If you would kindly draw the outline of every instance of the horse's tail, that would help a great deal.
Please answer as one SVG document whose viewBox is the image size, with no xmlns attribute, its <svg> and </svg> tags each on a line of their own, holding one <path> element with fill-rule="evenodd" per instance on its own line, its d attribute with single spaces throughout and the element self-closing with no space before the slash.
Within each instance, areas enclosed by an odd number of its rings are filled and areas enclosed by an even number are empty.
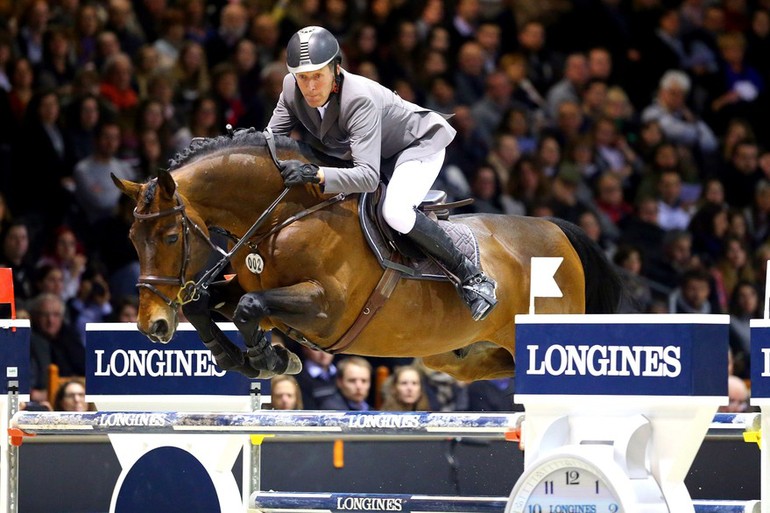
<svg viewBox="0 0 770 513">
<path fill-rule="evenodd" d="M 590 314 L 607 313 L 616 313 L 620 305 L 623 288 L 621 278 L 611 262 L 607 258 L 599 245 L 589 238 L 581 228 L 567 221 L 557 218 L 548 218 L 563 231 L 578 254 L 584 269 L 585 281 L 585 293 L 586 313 Z"/>
</svg>

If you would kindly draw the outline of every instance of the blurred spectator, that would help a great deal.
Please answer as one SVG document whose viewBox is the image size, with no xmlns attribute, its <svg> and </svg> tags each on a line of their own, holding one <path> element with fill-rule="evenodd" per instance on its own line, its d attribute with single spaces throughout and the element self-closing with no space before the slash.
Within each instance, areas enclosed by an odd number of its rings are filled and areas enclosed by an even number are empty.
<svg viewBox="0 0 770 513">
<path fill-rule="evenodd" d="M 303 407 L 301 390 L 297 381 L 293 376 L 287 375 L 279 375 L 271 378 L 271 405 L 273 410 L 300 410 L 304 409 Z"/>
<path fill-rule="evenodd" d="M 523 156 L 515 163 L 509 182 L 507 191 L 510 197 L 516 202 L 522 204 L 527 214 L 531 214 L 535 205 L 543 203 L 547 200 L 550 195 L 550 180 L 545 175 L 533 157 L 529 156 Z"/>
<path fill-rule="evenodd" d="M 516 138 L 519 151 L 522 154 L 532 154 L 536 151 L 537 138 L 534 136 L 527 111 L 520 108 L 511 108 L 504 113 L 500 122 L 496 130 L 496 134 L 509 134 Z"/>
<path fill-rule="evenodd" d="M 86 3 L 79 6 L 76 15 L 74 30 L 74 44 L 76 51 L 76 66 L 95 65 L 97 54 L 97 35 L 101 29 L 101 25 L 95 4 Z"/>
<path fill-rule="evenodd" d="M 189 108 L 195 100 L 209 92 L 210 88 L 210 78 L 204 50 L 201 44 L 194 41 L 185 41 L 180 46 L 177 59 L 174 63 L 172 72 L 177 88 L 177 102 L 184 112 L 189 112 Z"/>
<path fill-rule="evenodd" d="M 232 60 L 238 75 L 238 87 L 245 105 L 250 105 L 257 96 L 261 87 L 261 67 L 258 61 L 257 47 L 250 39 L 242 39 L 237 45 Z M 208 85 L 205 89 L 199 89 L 195 99 L 210 89 Z M 204 62 L 201 71 L 208 72 Z M 188 105 L 192 100 L 188 99 L 186 103 Z"/>
<path fill-rule="evenodd" d="M 62 225 L 56 229 L 47 247 L 38 262 L 37 266 L 53 265 L 62 270 L 64 286 L 61 296 L 64 301 L 68 301 L 77 295 L 86 266 L 88 260 L 83 245 L 70 227 Z"/>
<path fill-rule="evenodd" d="M 711 279 L 708 273 L 702 269 L 692 269 L 683 274 L 679 283 L 679 287 L 674 290 L 669 296 L 669 313 L 675 313 L 702 314 L 719 313 L 712 309 L 709 299 L 711 292 Z"/>
<path fill-rule="evenodd" d="M 100 87 L 100 95 L 111 103 L 123 120 L 129 119 L 138 103 L 138 96 L 132 87 L 133 65 L 129 57 L 123 53 L 118 53 L 108 58 L 104 65 Z"/>
<path fill-rule="evenodd" d="M 650 259 L 649 265 L 645 264 L 646 276 L 655 282 L 666 287 L 671 287 L 679 284 L 684 273 L 694 268 L 697 262 L 692 253 L 692 234 L 684 230 L 675 229 L 667 232 L 662 240 L 662 251 Z"/>
<path fill-rule="evenodd" d="M 151 79 L 159 73 L 159 54 L 156 48 L 150 45 L 142 45 L 135 55 L 134 81 L 139 97 L 143 99 L 149 97 L 149 86 Z"/>
<path fill-rule="evenodd" d="M 53 411 L 81 412 L 89 411 L 89 405 L 85 400 L 85 387 L 82 380 L 78 379 L 72 379 L 59 386 L 54 398 Z"/>
<path fill-rule="evenodd" d="M 502 190 L 506 190 L 512 173 L 515 166 L 521 155 L 517 139 L 512 135 L 502 133 L 495 136 L 493 140 L 493 146 L 485 162 L 495 171 L 500 186 Z"/>
<path fill-rule="evenodd" d="M 274 62 L 280 62 L 279 54 L 281 50 L 279 42 L 280 32 L 275 17 L 267 13 L 263 13 L 256 16 L 252 19 L 249 37 L 255 45 L 256 55 L 256 65 L 257 69 L 262 69 Z M 348 52 L 343 52 L 349 57 Z"/>
<path fill-rule="evenodd" d="M 733 375 L 728 375 L 728 397 L 729 403 L 725 406 L 720 406 L 718 409 L 719 412 L 735 413 L 740 413 L 749 411 L 749 390 L 745 382 L 740 377 Z"/>
<path fill-rule="evenodd" d="M 98 97 L 90 94 L 86 94 L 76 98 L 68 107 L 66 127 L 69 135 L 72 141 L 73 155 L 76 162 L 86 158 L 93 153 L 95 144 L 97 127 L 103 116 L 101 111 Z"/>
<path fill-rule="evenodd" d="M 758 70 L 745 60 L 746 40 L 743 34 L 738 32 L 728 32 L 719 36 L 717 40 L 722 64 L 718 89 L 714 93 L 715 97 L 711 103 L 711 109 L 715 115 L 712 124 L 717 132 L 721 132 L 729 119 L 738 116 L 750 119 L 757 119 L 757 110 L 762 104 L 758 101 L 766 86 Z"/>
<path fill-rule="evenodd" d="M 143 44 L 144 40 L 135 18 L 135 14 L 131 2 L 127 0 L 109 0 L 109 4 L 107 10 L 107 22 L 105 28 L 115 34 L 119 41 L 121 49 L 129 55 L 133 56 Z"/>
<path fill-rule="evenodd" d="M 534 85 L 527 74 L 526 61 L 524 56 L 520 53 L 510 53 L 502 56 L 499 63 L 499 67 L 509 78 L 513 89 L 512 96 L 513 101 L 524 106 L 538 124 L 542 124 L 545 117 L 545 100 L 541 94 Z"/>
<path fill-rule="evenodd" d="M 135 295 L 123 295 L 114 300 L 112 315 L 108 322 L 132 323 L 136 323 L 138 312 L 138 297 Z"/>
<path fill-rule="evenodd" d="M 177 62 L 179 58 L 180 50 L 184 42 L 185 32 L 184 15 L 179 9 L 173 8 L 169 8 L 164 11 L 161 20 L 161 33 L 159 38 L 154 41 L 153 45 L 158 52 L 159 62 L 159 69 L 165 71 L 171 70 Z"/>
<path fill-rule="evenodd" d="M 761 308 L 758 291 L 751 281 L 740 281 L 736 285 L 730 297 L 729 309 L 730 319 L 729 342 L 731 351 L 733 355 L 733 373 L 742 378 L 749 378 L 750 372 L 751 338 L 750 320 L 762 318 Z"/>
<path fill-rule="evenodd" d="M 134 171 L 128 163 L 119 160 L 115 157 L 121 142 L 121 131 L 119 125 L 113 122 L 105 122 L 100 125 L 97 131 L 96 145 L 94 154 L 79 162 L 75 167 L 74 176 L 76 185 L 75 190 L 75 198 L 85 213 L 88 223 L 92 225 L 110 215 L 117 205 L 120 192 L 110 178 L 110 174 L 114 174 L 117 178 L 135 180 Z"/>
<path fill-rule="evenodd" d="M 81 280 L 81 285 L 76 296 L 68 304 L 72 325 L 82 340 L 86 341 L 86 323 L 106 322 L 112 312 L 111 296 L 108 284 L 104 276 L 99 273 L 94 273 L 88 278 Z"/>
<path fill-rule="evenodd" d="M 551 119 L 557 119 L 560 105 L 568 100 L 580 105 L 583 89 L 589 79 L 587 62 L 584 54 L 580 53 L 572 53 L 566 58 L 563 74 L 563 78 L 549 89 L 547 95 L 547 112 Z"/>
<path fill-rule="evenodd" d="M 15 158 L 15 166 L 26 171 L 15 174 L 11 182 L 14 190 L 12 210 L 18 214 L 30 214 L 41 220 L 47 230 L 61 222 L 67 212 L 71 203 L 72 173 L 74 162 L 74 156 L 72 143 L 60 120 L 60 107 L 59 98 L 53 90 L 43 89 L 35 94 L 30 102 Z"/>
<path fill-rule="evenodd" d="M 514 203 L 512 199 L 505 194 L 499 178 L 492 166 L 485 164 L 477 168 L 470 180 L 471 192 L 474 202 L 460 211 L 466 213 L 476 213 L 513 214 L 522 215 L 524 211 L 523 205 Z"/>
<path fill-rule="evenodd" d="M 2 254 L 0 258 L 0 266 L 11 268 L 13 277 L 14 294 L 18 310 L 24 309 L 25 302 L 33 297 L 34 289 L 33 285 L 34 267 L 33 257 L 29 254 L 30 246 L 29 232 L 26 223 L 20 219 L 12 220 L 3 232 L 2 245 Z"/>
<path fill-rule="evenodd" d="M 501 72 L 492 72 L 486 76 L 485 94 L 482 99 L 476 102 L 472 105 L 471 113 L 476 121 L 477 126 L 485 138 L 487 144 L 491 145 L 494 132 L 500 124 L 503 114 L 512 107 L 517 106 L 521 108 L 526 108 L 522 105 L 517 105 L 512 98 L 511 94 L 513 90 L 509 79 L 507 75 Z"/>
<path fill-rule="evenodd" d="M 34 286 L 35 294 L 46 293 L 54 294 L 64 299 L 64 275 L 62 269 L 53 264 L 49 263 L 38 266 L 35 270 L 34 275 Z"/>
<path fill-rule="evenodd" d="M 657 187 L 658 195 L 658 223 L 664 230 L 681 229 L 686 229 L 688 226 L 692 217 L 692 212 L 690 206 L 685 203 L 682 198 L 682 179 L 680 173 L 674 170 L 663 170 L 659 175 Z"/>
<path fill-rule="evenodd" d="M 37 65 L 43 60 L 44 44 L 43 42 L 44 34 L 47 29 L 50 16 L 50 11 L 48 3 L 44 0 L 33 0 L 27 4 L 19 20 L 18 32 L 16 38 L 19 53 L 29 60 L 33 65 Z"/>
<path fill-rule="evenodd" d="M 712 154 L 717 148 L 718 142 L 712 130 L 686 106 L 686 99 L 691 87 L 691 80 L 684 72 L 676 70 L 669 70 L 661 77 L 656 100 L 642 112 L 642 121 L 646 122 L 654 120 L 660 124 L 661 129 L 668 140 L 674 143 L 684 145 L 703 154 Z"/>
<path fill-rule="evenodd" d="M 720 152 L 720 156 L 724 162 L 729 162 L 733 155 L 735 147 L 739 142 L 746 140 L 755 140 L 756 138 L 751 124 L 746 119 L 737 117 L 729 120 L 720 142 L 721 147 Z"/>
<path fill-rule="evenodd" d="M 68 31 L 63 28 L 54 27 L 45 32 L 43 40 L 43 60 L 38 64 L 37 73 L 38 87 L 54 89 L 61 96 L 70 95 L 76 71 L 72 43 Z"/>
<path fill-rule="evenodd" d="M 366 411 L 370 410 L 370 406 L 365 400 L 369 394 L 372 376 L 372 367 L 366 359 L 356 356 L 349 356 L 340 361 L 338 365 L 338 372 L 335 382 L 336 387 L 333 394 L 323 399 L 318 406 L 321 410 Z"/>
<path fill-rule="evenodd" d="M 728 228 L 727 209 L 724 204 L 705 203 L 696 211 L 687 228 L 692 235 L 693 239 L 692 251 L 709 264 L 715 263 L 722 255 L 724 250 L 724 239 Z"/>
<path fill-rule="evenodd" d="M 613 261 L 616 265 L 626 293 L 621 296 L 621 305 L 619 309 L 619 313 L 646 313 L 652 303 L 652 291 L 647 281 L 642 275 L 642 257 L 640 251 L 632 245 L 619 245 L 613 257 Z"/>
<path fill-rule="evenodd" d="M 622 182 L 620 176 L 612 171 L 608 171 L 600 175 L 596 180 L 596 185 L 595 204 L 599 211 L 603 213 L 613 224 L 616 228 L 622 224 L 629 215 L 633 214 L 633 207 L 625 201 L 623 195 Z"/>
<path fill-rule="evenodd" d="M 312 410 L 320 409 L 322 403 L 328 400 L 336 391 L 335 379 L 338 372 L 337 368 L 333 363 L 333 355 L 320 350 L 311 349 L 305 346 L 300 346 L 303 359 L 303 369 L 296 377 L 302 391 L 302 400 L 305 408 Z"/>
<path fill-rule="evenodd" d="M 18 58 L 11 63 L 8 70 L 11 88 L 8 94 L 8 100 L 12 117 L 12 121 L 17 128 L 21 126 L 25 118 L 27 107 L 34 94 L 33 84 L 34 82 L 34 76 L 32 66 L 29 60 L 25 58 Z"/>
<path fill-rule="evenodd" d="M 728 164 L 721 169 L 720 178 L 725 187 L 725 198 L 730 205 L 741 208 L 747 207 L 751 204 L 757 184 L 763 176 L 758 164 L 759 150 L 756 142 L 749 140 L 742 140 L 735 144 Z"/>
<path fill-rule="evenodd" d="M 384 400 L 381 409 L 384 411 L 429 411 L 429 404 L 427 396 L 423 391 L 422 376 L 420 369 L 414 366 L 403 366 L 396 368 L 390 378 L 388 387 L 386 388 Z"/>
<path fill-rule="evenodd" d="M 229 3 L 224 6 L 220 12 L 219 24 L 217 30 L 211 32 L 205 42 L 206 55 L 207 61 L 213 65 L 225 62 L 232 53 L 238 41 L 245 36 L 248 28 L 248 13 L 245 7 L 239 3 Z"/>
<path fill-rule="evenodd" d="M 498 378 L 496 379 L 475 381 L 468 384 L 466 388 L 468 400 L 467 411 L 483 412 L 500 411 L 523 411 L 522 405 L 515 405 L 514 402 L 513 378 Z"/>
<path fill-rule="evenodd" d="M 749 257 L 748 249 L 740 239 L 728 235 L 724 240 L 724 246 L 723 254 L 716 263 L 716 268 L 719 272 L 726 297 L 731 298 L 737 285 L 742 282 L 755 283 L 755 277 L 752 263 Z"/>
<path fill-rule="evenodd" d="M 555 80 L 556 74 L 551 56 L 546 44 L 546 31 L 542 22 L 535 20 L 530 20 L 523 23 L 518 34 L 519 51 L 523 54 L 526 62 L 526 75 L 540 94 L 544 95 Z"/>
<path fill-rule="evenodd" d="M 83 342 L 69 325 L 64 322 L 65 310 L 65 305 L 61 298 L 53 294 L 43 293 L 34 298 L 30 304 L 31 333 L 30 340 L 31 359 L 30 368 L 30 396 L 33 401 L 43 401 L 47 398 L 48 380 L 48 368 L 51 363 L 57 364 L 61 376 L 85 376 L 85 348 Z"/>
<path fill-rule="evenodd" d="M 212 69 L 212 94 L 218 106 L 219 118 L 234 127 L 240 126 L 239 119 L 246 113 L 246 107 L 242 101 L 238 87 L 238 76 L 235 67 L 229 63 L 221 63 Z"/>
<path fill-rule="evenodd" d="M 744 210 L 748 224 L 748 230 L 751 235 L 753 246 L 756 247 L 765 242 L 770 234 L 770 181 L 763 179 L 757 183 L 752 204 Z"/>
<path fill-rule="evenodd" d="M 457 101 L 462 104 L 470 106 L 480 100 L 484 95 L 486 74 L 484 70 L 484 52 L 482 47 L 475 41 L 469 41 L 462 44 L 459 50 L 458 56 L 457 67 L 453 79 L 456 90 Z"/>
<path fill-rule="evenodd" d="M 415 365 L 421 370 L 424 377 L 424 389 L 425 393 L 428 397 L 430 407 L 430 411 L 466 411 L 468 407 L 468 399 L 466 387 L 450 375 L 446 373 L 429 368 L 423 364 L 421 360 L 416 360 Z"/>
</svg>

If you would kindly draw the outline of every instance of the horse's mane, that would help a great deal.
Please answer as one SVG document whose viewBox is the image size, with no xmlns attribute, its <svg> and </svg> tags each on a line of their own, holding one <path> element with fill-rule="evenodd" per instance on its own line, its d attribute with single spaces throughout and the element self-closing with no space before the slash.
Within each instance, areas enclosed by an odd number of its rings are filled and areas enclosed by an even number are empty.
<svg viewBox="0 0 770 513">
<path fill-rule="evenodd" d="M 267 145 L 264 133 L 253 128 L 236 130 L 232 135 L 224 135 L 211 138 L 195 138 L 188 147 L 178 152 L 169 162 L 169 172 L 177 169 L 202 157 L 221 150 L 248 147 L 263 147 Z M 299 153 L 307 159 L 320 164 L 341 167 L 349 167 L 350 163 L 324 154 L 316 150 L 307 144 L 282 135 L 275 135 L 276 148 L 292 150 Z"/>
</svg>

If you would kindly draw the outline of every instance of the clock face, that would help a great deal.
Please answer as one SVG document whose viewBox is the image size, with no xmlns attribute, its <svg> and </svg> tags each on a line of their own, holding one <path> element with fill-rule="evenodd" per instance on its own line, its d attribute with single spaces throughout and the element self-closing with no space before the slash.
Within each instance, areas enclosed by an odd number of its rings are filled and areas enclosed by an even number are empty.
<svg viewBox="0 0 770 513">
<path fill-rule="evenodd" d="M 616 492 L 602 475 L 594 466 L 580 459 L 569 457 L 563 457 L 543 463 L 524 476 L 516 486 L 506 512 L 508 513 L 624 513 L 623 507 Z"/>
</svg>

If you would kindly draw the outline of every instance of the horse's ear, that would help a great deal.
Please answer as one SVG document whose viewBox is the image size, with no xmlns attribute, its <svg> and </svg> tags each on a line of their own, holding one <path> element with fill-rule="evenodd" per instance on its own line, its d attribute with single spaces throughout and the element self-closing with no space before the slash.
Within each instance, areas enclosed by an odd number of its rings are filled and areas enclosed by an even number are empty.
<svg viewBox="0 0 770 513">
<path fill-rule="evenodd" d="M 163 169 L 159 169 L 157 181 L 159 185 L 161 190 L 168 198 L 172 198 L 176 190 L 176 184 L 171 175 L 168 171 Z"/>
<path fill-rule="evenodd" d="M 131 181 L 118 178 L 114 173 L 110 173 L 110 175 L 117 188 L 121 190 L 125 194 L 130 197 L 136 202 L 140 193 L 141 188 L 141 184 L 137 183 Z"/>
</svg>

